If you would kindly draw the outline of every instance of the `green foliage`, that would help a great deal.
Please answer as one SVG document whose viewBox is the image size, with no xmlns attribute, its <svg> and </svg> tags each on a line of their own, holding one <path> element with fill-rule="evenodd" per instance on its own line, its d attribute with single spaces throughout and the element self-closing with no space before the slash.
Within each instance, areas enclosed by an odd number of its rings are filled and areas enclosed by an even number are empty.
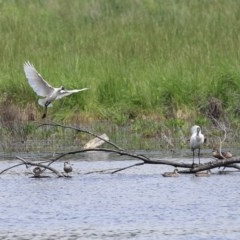
<svg viewBox="0 0 240 240">
<path fill-rule="evenodd" d="M 63 85 L 67 88 L 75 88 L 90 87 L 89 91 L 72 96 L 57 105 L 61 107 L 61 113 L 55 113 L 56 109 L 49 111 L 57 118 L 62 119 L 82 111 L 96 113 L 104 118 L 112 110 L 116 122 L 125 122 L 129 117 L 122 114 L 138 113 L 142 110 L 155 112 L 174 119 L 178 110 L 182 108 L 195 109 L 196 113 L 207 105 L 207 97 L 216 97 L 222 100 L 226 109 L 239 113 L 238 104 L 239 98 L 236 94 L 240 91 L 239 78 L 239 50 L 240 2 L 233 0 L 226 1 L 170 0 L 145 0 L 141 1 L 133 0 L 83 0 L 79 1 L 71 0 L 40 0 L 36 1 L 24 0 L 0 1 L 0 53 L 2 57 L 0 79 L 0 90 L 12 98 L 13 102 L 24 106 L 27 102 L 37 102 L 37 98 L 32 90 L 28 85 L 23 74 L 23 63 L 28 60 L 32 62 L 43 77 L 55 86 Z"/>
<path fill-rule="evenodd" d="M 172 129 L 176 129 L 181 128 L 184 126 L 184 121 L 180 119 L 176 119 L 178 118 L 174 119 L 171 119 L 165 122 L 166 126 Z"/>
</svg>

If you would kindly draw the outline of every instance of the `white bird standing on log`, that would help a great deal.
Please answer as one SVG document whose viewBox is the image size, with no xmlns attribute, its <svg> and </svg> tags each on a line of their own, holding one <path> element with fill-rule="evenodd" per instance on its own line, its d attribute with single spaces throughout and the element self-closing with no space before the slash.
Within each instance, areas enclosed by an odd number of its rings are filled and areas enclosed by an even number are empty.
<svg viewBox="0 0 240 240">
<path fill-rule="evenodd" d="M 87 88 L 71 90 L 65 90 L 63 86 L 56 88 L 52 87 L 49 83 L 47 83 L 37 71 L 33 65 L 29 62 L 25 62 L 24 65 L 24 71 L 29 84 L 38 96 L 45 97 L 45 98 L 40 99 L 39 98 L 38 103 L 45 108 L 44 114 L 43 114 L 42 118 L 45 118 L 47 114 L 47 108 L 52 106 L 52 102 L 55 100 L 60 99 L 73 93 L 74 93 L 82 91 L 89 89 Z"/>
<path fill-rule="evenodd" d="M 201 132 L 201 128 L 199 126 L 195 125 L 191 128 L 191 132 L 192 134 L 190 140 L 190 149 L 192 150 L 193 154 L 193 164 L 194 166 L 195 150 L 198 149 L 198 153 L 199 165 L 200 163 L 200 150 L 201 146 L 204 142 L 204 136 Z"/>
</svg>

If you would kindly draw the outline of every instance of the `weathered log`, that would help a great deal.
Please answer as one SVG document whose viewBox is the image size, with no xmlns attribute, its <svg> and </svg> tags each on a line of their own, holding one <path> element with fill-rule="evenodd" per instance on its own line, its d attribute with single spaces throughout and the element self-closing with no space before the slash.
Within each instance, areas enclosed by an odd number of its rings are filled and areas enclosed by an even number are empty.
<svg viewBox="0 0 240 240">
<path fill-rule="evenodd" d="M 78 132 L 83 132 L 91 135 L 102 140 L 115 148 L 119 150 L 124 150 L 112 142 L 103 138 L 101 138 L 101 136 L 96 135 L 98 134 L 92 133 L 92 132 L 85 129 L 77 128 L 79 127 L 70 126 L 66 126 L 56 123 L 41 123 L 40 122 L 39 127 L 48 126 L 60 127 L 63 128 L 70 129 L 74 130 Z"/>
<path fill-rule="evenodd" d="M 195 164 L 166 159 L 152 159 L 144 155 L 125 151 L 114 143 L 110 142 L 108 136 L 104 135 L 99 136 L 89 131 L 74 127 L 68 126 L 64 126 L 59 124 L 51 123 L 45 123 L 40 125 L 41 126 L 48 125 L 57 127 L 68 128 L 81 132 L 87 133 L 96 137 L 96 138 L 90 141 L 90 144 L 86 144 L 84 148 L 79 150 L 67 152 L 57 156 L 56 158 L 50 160 L 38 162 L 38 163 L 27 160 L 20 157 L 17 157 L 22 163 L 10 167 L 0 172 L 0 174 L 8 170 L 18 166 L 24 165 L 28 168 L 30 166 L 34 166 L 42 168 L 41 173 L 47 169 L 53 172 L 59 177 L 65 176 L 52 167 L 50 165 L 64 157 L 71 155 L 88 152 L 107 152 L 117 154 L 121 156 L 126 156 L 140 161 L 129 166 L 122 167 L 122 168 L 103 170 L 93 171 L 96 172 L 105 172 L 116 173 L 133 167 L 142 165 L 147 164 L 153 164 L 166 165 L 174 167 L 175 169 L 178 168 L 177 171 L 180 174 L 189 174 L 204 173 L 204 171 L 210 171 L 211 169 L 223 167 L 226 168 L 234 168 L 240 171 L 240 157 L 231 158 L 219 160 L 220 159 L 210 159 L 207 163 Z M 99 148 L 100 144 L 104 143 L 108 143 L 112 147 L 115 149 L 103 148 Z"/>
<path fill-rule="evenodd" d="M 83 149 L 87 149 L 100 147 L 102 145 L 107 141 L 109 141 L 109 138 L 105 133 L 101 135 L 92 139 L 83 146 Z"/>
<path fill-rule="evenodd" d="M 65 153 L 59 156 L 54 160 L 52 161 L 56 161 L 66 156 L 67 155 L 72 155 L 78 153 L 82 153 L 92 151 L 98 151 L 109 152 L 118 154 L 122 156 L 128 156 L 142 161 L 142 163 L 139 163 L 113 171 L 113 173 L 121 171 L 129 168 L 132 167 L 145 164 L 155 164 L 172 166 L 176 168 L 183 168 L 184 170 L 177 171 L 180 173 L 191 173 L 193 174 L 197 172 L 214 169 L 214 168 L 227 167 L 235 168 L 239 170 L 240 170 L 240 166 L 236 165 L 240 162 L 240 157 L 233 158 L 229 159 L 218 160 L 212 159 L 213 160 L 205 163 L 201 163 L 200 165 L 196 164 L 180 162 L 179 161 L 175 161 L 160 159 L 151 159 L 143 155 L 133 154 L 135 153 L 129 153 L 121 150 L 121 151 L 113 149 L 99 148 L 93 148 L 91 149 L 84 149 Z"/>
<path fill-rule="evenodd" d="M 22 161 L 24 165 L 34 166 L 39 167 L 45 169 L 47 169 L 51 171 L 57 175 L 59 177 L 63 177 L 63 175 L 55 169 L 49 166 L 44 165 L 44 164 L 32 162 L 24 159 L 18 156 L 16 156 L 16 158 Z"/>
</svg>

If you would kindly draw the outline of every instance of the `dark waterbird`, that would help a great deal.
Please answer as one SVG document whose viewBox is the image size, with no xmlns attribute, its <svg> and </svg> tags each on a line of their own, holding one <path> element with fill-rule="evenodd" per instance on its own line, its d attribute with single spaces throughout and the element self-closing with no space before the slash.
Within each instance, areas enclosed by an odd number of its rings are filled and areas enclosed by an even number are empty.
<svg viewBox="0 0 240 240">
<path fill-rule="evenodd" d="M 72 168 L 71 164 L 67 161 L 65 162 L 64 163 L 64 171 L 67 175 L 68 177 L 69 175 L 68 174 L 71 172 L 72 172 L 73 169 Z"/>
</svg>

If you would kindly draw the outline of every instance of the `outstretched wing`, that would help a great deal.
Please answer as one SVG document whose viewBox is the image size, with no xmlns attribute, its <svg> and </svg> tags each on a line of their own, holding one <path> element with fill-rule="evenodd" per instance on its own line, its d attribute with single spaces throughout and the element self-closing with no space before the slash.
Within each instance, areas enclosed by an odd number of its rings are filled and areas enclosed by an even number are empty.
<svg viewBox="0 0 240 240">
<path fill-rule="evenodd" d="M 60 99 L 64 97 L 72 94 L 75 93 L 82 91 L 88 90 L 88 88 L 84 88 L 82 89 L 68 90 L 61 90 L 59 95 L 58 95 L 56 99 Z"/>
<path fill-rule="evenodd" d="M 24 65 L 24 71 L 28 82 L 37 95 L 44 97 L 50 95 L 54 88 L 51 85 L 47 83 L 37 71 L 33 65 L 29 62 L 25 62 Z"/>
</svg>

